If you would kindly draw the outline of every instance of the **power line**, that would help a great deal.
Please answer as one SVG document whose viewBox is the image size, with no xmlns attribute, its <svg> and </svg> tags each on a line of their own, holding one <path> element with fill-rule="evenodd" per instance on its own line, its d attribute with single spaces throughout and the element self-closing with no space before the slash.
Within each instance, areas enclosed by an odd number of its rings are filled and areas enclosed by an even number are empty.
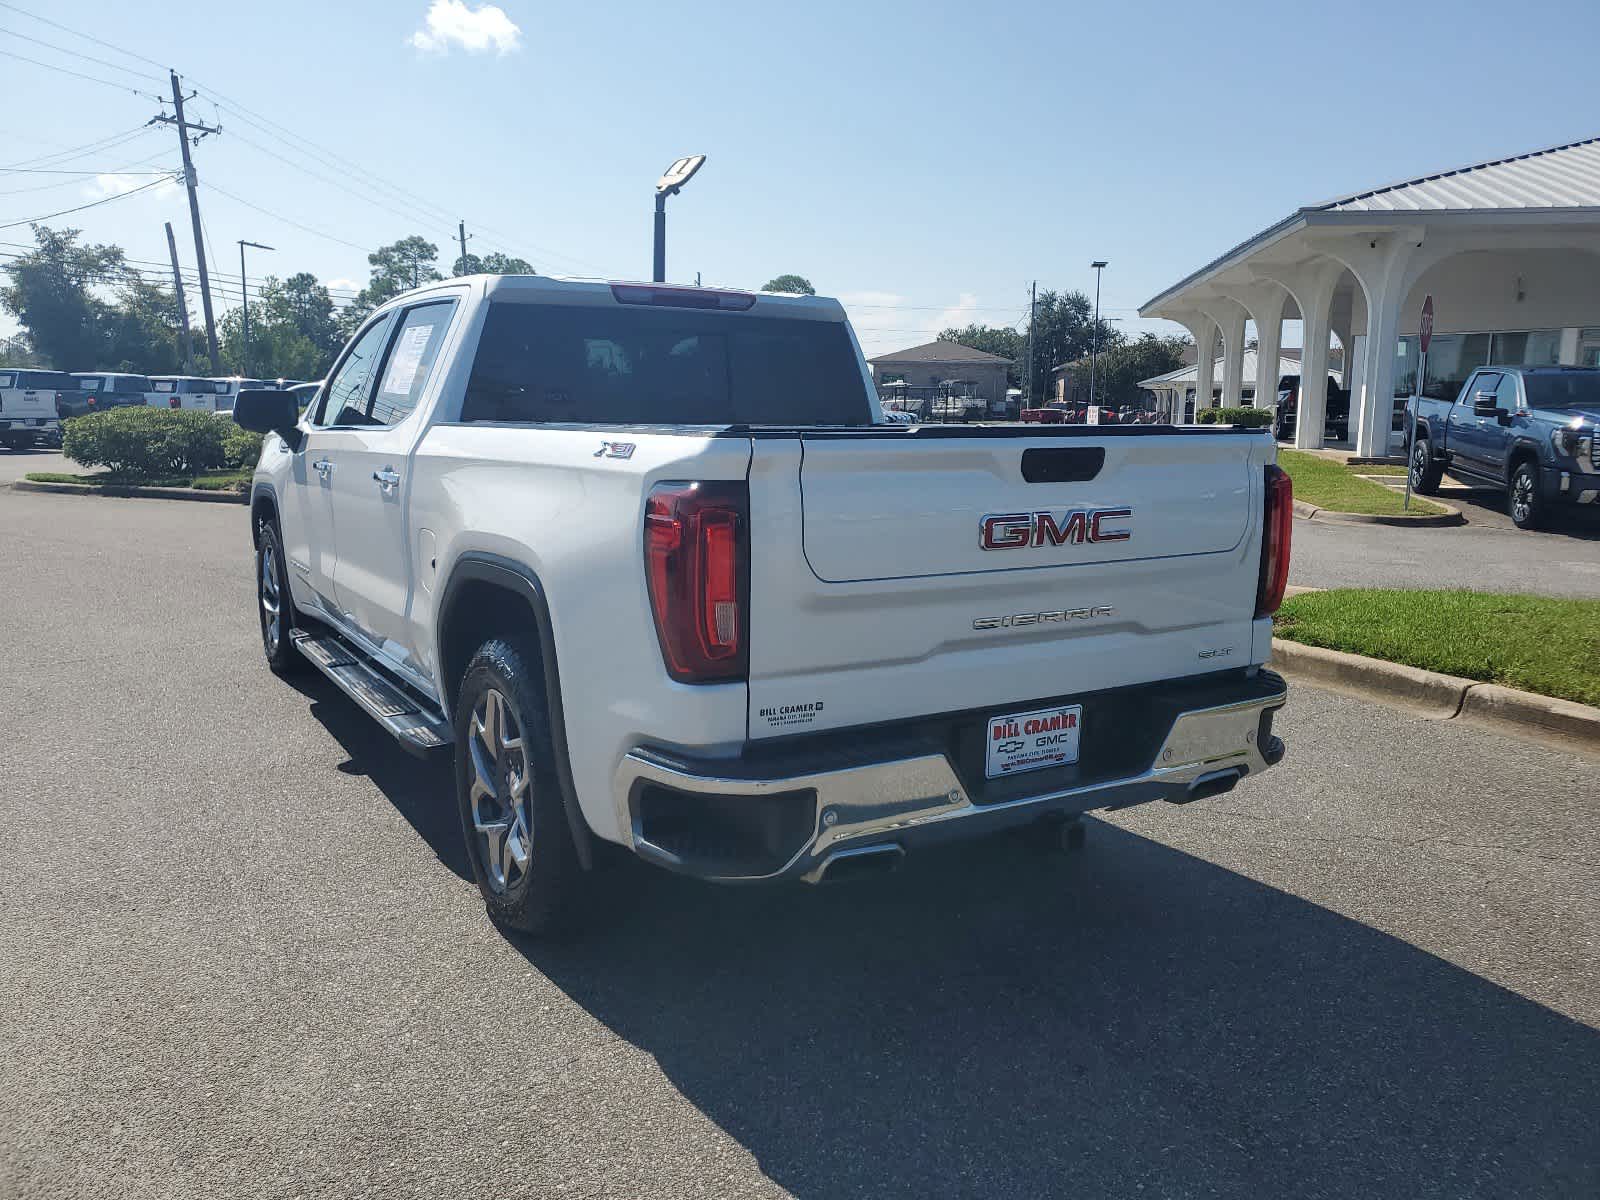
<svg viewBox="0 0 1600 1200">
<path fill-rule="evenodd" d="M 203 186 L 255 211 L 305 232 L 368 254 L 373 253 L 370 248 L 356 244 L 275 213 L 240 197 L 206 180 Z"/>
<path fill-rule="evenodd" d="M 167 176 L 124 192 L 74 207 L 43 215 L 0 225 L 0 229 L 5 229 L 32 224 L 92 208 L 128 197 L 171 180 L 173 177 Z"/>
<path fill-rule="evenodd" d="M 67 186 L 71 186 L 80 182 L 82 176 L 138 176 L 171 175 L 171 170 L 153 171 L 136 171 L 132 169 L 166 156 L 166 151 L 118 168 L 92 171 L 50 172 L 71 175 L 75 178 L 23 188 L 0 191 L 0 195 L 9 195 L 29 193 Z"/>
<path fill-rule="evenodd" d="M 10 3 L 0 0 L 0 7 L 12 11 L 36 21 L 81 38 L 106 48 L 143 62 L 160 70 L 166 70 L 165 65 L 116 45 L 102 40 Z"/>
<path fill-rule="evenodd" d="M 103 79 L 86 73 L 74 71 L 64 67 L 18 54 L 12 51 L 0 50 L 0 55 L 38 66 L 56 73 L 73 77 L 134 94 L 145 98 L 160 99 L 152 93 L 142 91 L 131 86 Z"/>
<path fill-rule="evenodd" d="M 152 78 L 143 71 L 128 67 L 78 51 L 11 30 L 0 28 L 0 35 L 15 37 L 79 59 L 129 73 L 147 82 Z"/>
<path fill-rule="evenodd" d="M 26 159 L 0 168 L 0 173 L 13 173 L 46 165 L 55 166 L 104 150 L 113 149 L 149 132 L 148 126 L 143 125 L 105 137 L 84 145 Z"/>
</svg>

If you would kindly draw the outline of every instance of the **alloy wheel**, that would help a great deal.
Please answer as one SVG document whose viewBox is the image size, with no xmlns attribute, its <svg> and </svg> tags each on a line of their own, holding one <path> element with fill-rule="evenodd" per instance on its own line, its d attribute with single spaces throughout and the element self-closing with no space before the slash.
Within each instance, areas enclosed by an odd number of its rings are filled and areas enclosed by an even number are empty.
<svg viewBox="0 0 1600 1200">
<path fill-rule="evenodd" d="M 276 548 L 271 538 L 265 538 L 262 547 L 259 590 L 263 629 L 268 656 L 276 654 L 280 641 L 282 629 L 281 594 L 277 571 Z"/>
<path fill-rule="evenodd" d="M 492 891 L 507 892 L 527 875 L 531 852 L 531 781 L 522 734 L 511 706 L 499 690 L 488 688 L 473 710 L 469 735 L 469 751 L 472 780 L 469 796 L 479 858 Z"/>
<path fill-rule="evenodd" d="M 1520 523 L 1526 521 L 1531 510 L 1533 502 L 1533 482 L 1529 474 L 1524 470 L 1518 472 L 1514 478 L 1512 489 L 1512 513 L 1514 520 Z"/>
<path fill-rule="evenodd" d="M 1411 481 L 1413 490 L 1420 490 L 1427 471 L 1429 451 L 1426 443 L 1419 441 L 1413 447 L 1411 466 Z"/>
</svg>

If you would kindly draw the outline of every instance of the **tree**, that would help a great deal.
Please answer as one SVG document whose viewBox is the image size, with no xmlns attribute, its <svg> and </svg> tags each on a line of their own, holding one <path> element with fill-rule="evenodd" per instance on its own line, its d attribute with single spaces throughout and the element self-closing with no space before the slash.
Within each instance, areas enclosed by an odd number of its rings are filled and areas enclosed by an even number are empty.
<svg viewBox="0 0 1600 1200">
<path fill-rule="evenodd" d="M 137 276 L 131 276 L 119 286 L 115 304 L 105 317 L 105 350 L 91 365 L 140 374 L 173 374 L 185 369 L 180 341 L 181 329 L 174 297 L 171 291 L 148 282 Z"/>
<path fill-rule="evenodd" d="M 938 336 L 939 340 L 948 341 L 1005 358 L 1010 361 L 1007 371 L 1008 386 L 1018 386 L 1025 366 L 1026 335 L 1010 327 L 995 327 L 976 324 L 971 324 L 965 327 L 944 329 Z"/>
<path fill-rule="evenodd" d="M 1187 336 L 1162 336 L 1146 333 L 1134 340 L 1122 340 L 1107 350 L 1103 344 L 1094 366 L 1096 402 L 1110 405 L 1141 404 L 1149 398 L 1137 385 L 1140 381 L 1178 369 L 1182 365 L 1185 349 L 1191 344 Z M 1072 363 L 1071 376 L 1077 399 L 1086 402 L 1091 368 L 1090 358 L 1084 357 Z"/>
<path fill-rule="evenodd" d="M 121 249 L 110 245 L 79 245 L 79 229 L 53 230 L 37 224 L 31 226 L 36 246 L 5 267 L 11 281 L 0 289 L 0 305 L 21 323 L 38 364 L 65 370 L 87 370 L 102 362 L 108 335 L 109 304 L 92 290 L 97 285 L 121 283 L 129 275 Z"/>
<path fill-rule="evenodd" d="M 767 282 L 761 290 L 767 292 L 808 295 L 813 296 L 817 293 L 808 279 L 795 274 L 783 274 Z"/>
<path fill-rule="evenodd" d="M 1080 291 L 1061 293 L 1046 291 L 1038 295 L 1035 308 L 1033 335 L 1032 385 L 1027 388 L 1029 396 L 1036 399 L 1043 396 L 1053 368 L 1057 365 L 1072 362 L 1087 355 L 1095 343 L 1092 301 Z M 1103 319 L 1099 323 L 1098 348 L 1103 353 L 1124 341 L 1121 334 Z M 1026 358 L 1027 331 L 1022 336 Z"/>
<path fill-rule="evenodd" d="M 443 278 L 437 270 L 438 247 L 419 235 L 412 235 L 379 248 L 368 256 L 371 273 L 370 282 L 339 315 L 338 326 L 341 339 L 347 339 L 374 309 L 389 299 L 424 283 L 437 281 Z"/>
<path fill-rule="evenodd" d="M 242 307 L 228 311 L 220 323 L 221 350 L 225 366 L 230 372 L 269 378 L 282 377 L 306 379 L 321 378 L 342 343 L 328 290 L 310 274 L 302 272 L 281 281 L 269 275 L 250 304 L 250 343 L 248 360 L 244 352 Z"/>
<path fill-rule="evenodd" d="M 532 265 L 522 258 L 496 251 L 480 256 L 469 253 L 463 257 L 457 257 L 452 268 L 452 275 L 457 276 L 476 274 L 521 275 L 538 274 Z"/>
</svg>

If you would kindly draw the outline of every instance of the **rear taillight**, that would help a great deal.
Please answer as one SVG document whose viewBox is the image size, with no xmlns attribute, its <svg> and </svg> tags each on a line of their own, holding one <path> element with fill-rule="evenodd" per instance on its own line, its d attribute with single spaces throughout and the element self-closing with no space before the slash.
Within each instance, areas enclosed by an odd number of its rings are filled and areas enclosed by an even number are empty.
<svg viewBox="0 0 1600 1200">
<path fill-rule="evenodd" d="M 180 408 L 180 398 L 175 395 L 169 401 L 169 407 L 175 409 Z"/>
<path fill-rule="evenodd" d="M 1265 468 L 1265 487 L 1262 547 L 1255 617 L 1269 617 L 1277 611 L 1283 600 L 1289 572 L 1293 513 L 1292 484 L 1290 477 L 1279 467 L 1271 464 Z"/>
<path fill-rule="evenodd" d="M 657 484 L 647 497 L 644 528 L 644 555 L 650 602 L 665 665 L 673 679 L 687 683 L 722 682 L 746 678 L 748 666 L 748 593 L 749 559 L 748 487 L 742 481 Z"/>
</svg>

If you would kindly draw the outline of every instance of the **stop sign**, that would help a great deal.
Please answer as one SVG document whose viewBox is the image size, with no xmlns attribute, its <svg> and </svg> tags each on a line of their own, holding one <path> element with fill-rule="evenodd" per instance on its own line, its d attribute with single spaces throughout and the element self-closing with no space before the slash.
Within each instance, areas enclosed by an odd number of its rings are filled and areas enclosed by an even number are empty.
<svg viewBox="0 0 1600 1200">
<path fill-rule="evenodd" d="M 1420 348 L 1422 353 L 1428 352 L 1434 325 L 1434 312 L 1433 299 L 1431 294 L 1426 296 L 1421 313 L 1419 329 Z"/>
</svg>

